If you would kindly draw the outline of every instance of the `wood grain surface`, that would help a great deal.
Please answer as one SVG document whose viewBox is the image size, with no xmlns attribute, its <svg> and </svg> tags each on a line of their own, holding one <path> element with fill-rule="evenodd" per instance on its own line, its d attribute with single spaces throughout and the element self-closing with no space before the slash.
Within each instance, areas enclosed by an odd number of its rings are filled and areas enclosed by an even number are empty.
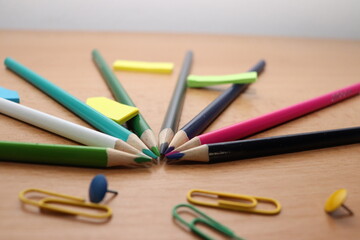
<svg viewBox="0 0 360 240">
<path fill-rule="evenodd" d="M 195 235 L 185 231 L 172 220 L 171 211 L 174 205 L 186 202 L 186 193 L 193 188 L 269 197 L 279 200 L 284 208 L 278 216 L 264 216 L 200 207 L 200 209 L 235 231 L 239 236 L 248 239 L 360 239 L 360 144 L 346 146 L 211 165 L 171 165 L 161 164 L 149 169 L 95 169 L 0 162 L 0 185 L 1 193 L 0 216 L 0 239 L 68 239 L 198 239 Z M 171 75 L 128 72 L 118 71 L 116 74 L 154 131 L 157 136 L 186 51 L 191 50 L 195 53 L 192 74 L 202 75 L 231 74 L 244 72 L 261 59 L 267 60 L 266 69 L 259 79 L 226 110 L 206 131 L 212 130 L 276 110 L 358 82 L 360 74 L 360 41 L 210 35 L 117 33 L 0 31 L 0 60 L 12 57 L 82 100 L 98 96 L 113 97 L 91 59 L 91 50 L 97 48 L 109 64 L 118 59 L 143 61 L 174 62 L 175 68 Z M 27 188 L 39 188 L 87 198 L 89 183 L 93 176 L 101 173 L 107 176 L 110 188 L 118 191 L 119 195 L 107 203 L 114 211 L 113 218 L 109 222 L 99 224 L 59 215 L 41 213 L 35 208 L 22 205 L 18 199 L 18 193 Z M 360 126 L 360 95 L 258 134 L 252 137 L 262 137 L 356 126 Z M 3 64 L 0 68 L 0 86 L 19 92 L 22 104 L 85 126 L 90 126 L 56 102 L 5 68 Z M 4 141 L 19 141 L 41 143 L 78 144 L 71 141 L 0 114 L 0 138 Z M 180 124 L 180 128 L 220 94 L 227 86 L 204 89 L 188 89 Z M 340 188 L 348 188 L 349 195 L 346 204 L 356 215 L 335 220 L 323 211 L 325 201 L 330 194 Z"/>
</svg>

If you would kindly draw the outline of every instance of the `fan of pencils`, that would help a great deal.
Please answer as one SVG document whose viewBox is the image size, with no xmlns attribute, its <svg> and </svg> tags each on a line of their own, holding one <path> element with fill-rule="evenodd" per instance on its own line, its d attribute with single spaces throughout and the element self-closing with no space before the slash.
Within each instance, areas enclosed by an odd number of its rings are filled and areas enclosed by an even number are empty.
<svg viewBox="0 0 360 240">
<path fill-rule="evenodd" d="M 334 104 L 359 94 L 360 90 L 360 82 L 352 85 L 264 115 L 202 134 L 211 123 L 243 92 L 250 86 L 250 82 L 233 84 L 178 131 L 178 126 L 180 119 L 187 87 L 187 79 L 190 74 L 194 54 L 189 50 L 185 56 L 183 64 L 159 134 L 157 143 L 155 135 L 143 116 L 139 114 L 127 122 L 128 129 L 101 114 L 72 95 L 15 60 L 7 57 L 4 62 L 7 68 L 45 93 L 94 127 L 97 131 L 81 126 L 40 111 L 0 98 L 0 112 L 11 117 L 88 146 L 74 146 L 43 144 L 36 144 L 0 141 L 0 160 L 8 161 L 66 165 L 87 167 L 140 166 L 148 167 L 158 162 L 156 158 L 165 156 L 169 163 L 184 161 L 191 161 L 209 163 L 217 163 L 287 153 L 351 144 L 360 143 L 360 127 L 356 127 L 254 139 L 239 140 Z M 98 51 L 94 49 L 92 56 L 95 64 L 114 96 L 116 101 L 131 106 L 135 105 L 126 91 Z M 265 60 L 261 60 L 248 70 L 248 75 L 254 74 L 260 76 L 266 65 Z"/>
</svg>

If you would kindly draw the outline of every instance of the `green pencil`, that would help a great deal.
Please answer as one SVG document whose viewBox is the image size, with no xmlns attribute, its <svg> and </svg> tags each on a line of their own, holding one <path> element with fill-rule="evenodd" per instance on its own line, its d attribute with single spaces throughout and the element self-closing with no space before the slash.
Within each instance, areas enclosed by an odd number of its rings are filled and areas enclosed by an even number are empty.
<svg viewBox="0 0 360 240">
<path fill-rule="evenodd" d="M 90 124 L 101 131 L 124 141 L 146 154 L 152 157 L 157 158 L 135 134 L 103 115 L 61 88 L 49 81 L 15 60 L 7 57 L 4 62 L 7 68 L 19 75 L 25 80 L 32 84 L 57 101 L 64 106 Z"/>
<path fill-rule="evenodd" d="M 104 168 L 118 166 L 147 166 L 151 165 L 151 158 L 143 156 L 131 154 L 109 148 L 65 145 L 45 144 L 0 141 L 0 161 L 16 162 L 41 164 L 62 165 L 85 167 Z"/>
<path fill-rule="evenodd" d="M 98 50 L 92 50 L 92 56 L 94 61 L 98 69 L 109 87 L 115 98 L 119 102 L 127 105 L 136 107 L 134 103 L 113 72 L 111 68 L 109 68 L 107 64 L 103 58 L 100 54 Z M 128 125 L 143 142 L 158 156 L 160 155 L 155 136 L 152 130 L 145 120 L 141 114 L 139 114 L 127 122 Z"/>
</svg>

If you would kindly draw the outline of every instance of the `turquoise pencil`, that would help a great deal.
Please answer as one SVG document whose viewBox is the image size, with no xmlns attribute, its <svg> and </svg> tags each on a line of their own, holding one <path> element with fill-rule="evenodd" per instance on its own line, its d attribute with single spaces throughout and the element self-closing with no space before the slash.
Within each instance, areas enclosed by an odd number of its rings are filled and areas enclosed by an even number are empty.
<svg viewBox="0 0 360 240">
<path fill-rule="evenodd" d="M 27 81 L 32 84 L 51 97 L 90 124 L 99 130 L 110 135 L 118 138 L 133 146 L 149 156 L 157 159 L 157 156 L 149 150 L 146 146 L 135 134 L 108 118 L 89 106 L 59 87 L 36 73 L 20 63 L 11 58 L 6 58 L 4 62 L 6 67 Z"/>
</svg>

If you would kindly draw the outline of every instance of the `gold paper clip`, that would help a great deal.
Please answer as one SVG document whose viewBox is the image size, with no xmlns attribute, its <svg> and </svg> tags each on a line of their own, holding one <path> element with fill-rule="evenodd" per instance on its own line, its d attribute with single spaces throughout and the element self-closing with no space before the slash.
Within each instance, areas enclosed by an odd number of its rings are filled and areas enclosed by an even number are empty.
<svg viewBox="0 0 360 240">
<path fill-rule="evenodd" d="M 76 215 L 91 218 L 99 218 L 97 219 L 107 218 L 111 217 L 112 211 L 108 206 L 93 203 L 85 202 L 85 199 L 67 195 L 57 193 L 39 189 L 28 189 L 19 193 L 19 197 L 22 202 L 26 204 L 30 204 L 39 207 L 40 209 L 44 209 L 49 210 L 54 212 L 58 212 L 72 215 Z M 79 211 L 62 207 L 55 206 L 56 204 L 59 205 L 76 206 L 82 208 L 86 208 L 96 210 L 105 211 L 105 213 L 100 213 L 98 214 Z M 35 192 L 57 197 L 58 198 L 50 197 L 45 197 L 38 201 L 32 200 L 24 196 L 30 192 Z"/>
<path fill-rule="evenodd" d="M 277 200 L 269 198 L 244 195 L 228 193 L 224 193 L 212 191 L 193 189 L 188 192 L 187 196 L 187 200 L 191 203 L 204 206 L 220 208 L 241 211 L 259 214 L 272 215 L 278 214 L 281 210 L 281 205 Z M 271 210 L 261 209 L 256 209 L 259 202 L 269 203 L 275 206 L 275 209 Z M 216 199 L 216 202 L 205 201 L 201 201 L 194 199 L 193 195 L 196 195 L 207 198 Z M 220 198 L 226 198 L 232 200 L 217 200 Z"/>
</svg>

